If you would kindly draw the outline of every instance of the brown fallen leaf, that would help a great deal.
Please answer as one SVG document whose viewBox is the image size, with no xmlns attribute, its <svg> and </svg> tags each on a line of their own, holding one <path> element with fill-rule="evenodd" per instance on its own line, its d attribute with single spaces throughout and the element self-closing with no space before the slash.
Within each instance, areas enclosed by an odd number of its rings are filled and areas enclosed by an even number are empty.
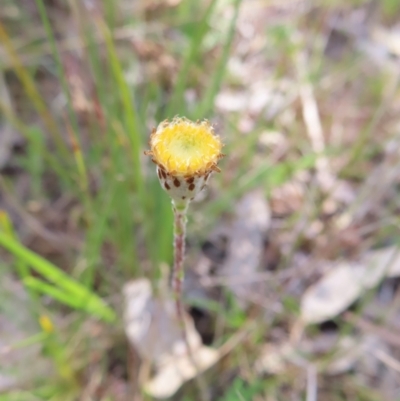
<svg viewBox="0 0 400 401">
<path fill-rule="evenodd" d="M 340 337 L 321 333 L 311 341 L 305 339 L 295 345 L 289 342 L 278 344 L 267 343 L 261 349 L 258 357 L 255 363 L 255 369 L 258 374 L 268 374 L 281 375 L 286 373 L 293 367 L 303 367 L 308 365 L 311 358 L 318 372 L 334 376 L 342 374 L 354 369 L 357 364 L 364 363 L 371 355 L 376 358 L 375 351 L 381 351 L 385 346 L 382 340 L 373 335 L 362 335 L 361 337 L 347 336 Z M 317 348 L 319 342 L 325 343 L 323 352 Z M 310 355 L 307 359 L 302 355 Z"/>
<path fill-rule="evenodd" d="M 191 359 L 185 356 L 170 361 L 162 366 L 156 375 L 144 384 L 144 390 L 150 395 L 157 398 L 169 398 L 180 388 L 183 383 L 193 378 L 216 363 L 220 359 L 218 351 L 208 347 L 202 346 L 195 351 L 194 357 L 197 367 L 197 369 L 192 363 Z"/>
<path fill-rule="evenodd" d="M 193 322 L 186 314 L 185 319 L 185 325 L 188 342 L 191 348 L 191 356 L 187 351 L 172 295 L 168 295 L 156 297 L 153 293 L 150 281 L 146 279 L 139 279 L 126 284 L 123 290 L 125 301 L 125 309 L 124 313 L 125 329 L 129 342 L 133 345 L 141 357 L 147 362 L 147 366 L 154 366 L 156 373 L 152 377 L 144 379 L 142 384 L 145 391 L 150 395 L 157 398 L 167 398 L 173 395 L 180 387 L 184 383 L 210 367 L 220 359 L 220 351 L 203 345 L 200 336 L 194 327 Z"/>
<path fill-rule="evenodd" d="M 362 336 L 360 339 L 352 336 L 345 336 L 340 339 L 336 347 L 335 353 L 328 363 L 324 368 L 325 372 L 331 375 L 338 375 L 349 371 L 354 368 L 359 361 L 365 354 L 367 350 L 377 346 L 378 340 L 376 337 L 370 336 Z"/>
<path fill-rule="evenodd" d="M 342 261 L 332 265 L 329 273 L 316 283 L 306 290 L 301 301 L 300 319 L 306 324 L 319 323 L 331 319 L 342 312 L 368 290 L 374 288 L 382 280 L 387 277 L 396 277 L 400 276 L 400 250 L 395 246 L 367 252 L 358 262 Z"/>
<path fill-rule="evenodd" d="M 231 233 L 227 250 L 227 256 L 221 270 L 223 275 L 227 280 L 227 286 L 233 293 L 236 297 L 239 305 L 246 307 L 248 303 L 258 292 L 256 288 L 258 283 L 252 283 L 247 279 L 257 272 L 260 266 L 263 250 L 263 243 L 265 235 L 270 225 L 270 211 L 264 196 L 261 191 L 256 190 L 245 195 L 239 202 L 236 207 L 236 216 L 231 228 Z M 244 278 L 246 282 L 240 282 L 240 277 Z M 228 281 L 232 278 L 232 282 Z"/>
</svg>

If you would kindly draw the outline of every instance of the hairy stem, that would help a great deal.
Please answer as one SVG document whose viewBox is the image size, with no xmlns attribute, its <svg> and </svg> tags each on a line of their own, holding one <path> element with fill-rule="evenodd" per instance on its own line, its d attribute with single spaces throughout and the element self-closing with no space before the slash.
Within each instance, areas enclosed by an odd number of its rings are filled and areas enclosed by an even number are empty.
<svg viewBox="0 0 400 401">
<path fill-rule="evenodd" d="M 185 249 L 186 225 L 187 219 L 186 215 L 188 206 L 188 203 L 180 204 L 173 203 L 174 219 L 174 261 L 172 279 L 172 285 L 175 298 L 177 314 L 180 322 L 184 324 L 184 314 L 182 302 L 182 288 L 184 277 L 184 266 L 183 268 Z"/>
<path fill-rule="evenodd" d="M 182 335 L 187 351 L 188 356 L 190 360 L 197 372 L 196 380 L 200 393 L 202 401 L 208 401 L 209 399 L 206 385 L 200 375 L 200 371 L 192 351 L 188 338 L 185 322 L 184 311 L 182 299 L 182 289 L 184 278 L 184 263 L 185 247 L 186 229 L 188 202 L 181 203 L 179 204 L 173 201 L 174 223 L 174 262 L 172 274 L 172 286 L 175 299 L 177 316 L 181 327 Z"/>
</svg>

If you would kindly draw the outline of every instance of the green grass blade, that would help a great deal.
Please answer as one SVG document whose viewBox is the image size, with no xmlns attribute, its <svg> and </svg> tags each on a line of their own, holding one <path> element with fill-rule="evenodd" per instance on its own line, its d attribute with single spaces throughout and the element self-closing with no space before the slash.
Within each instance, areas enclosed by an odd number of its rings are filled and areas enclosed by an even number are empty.
<svg viewBox="0 0 400 401">
<path fill-rule="evenodd" d="M 0 232 L 0 245 L 2 246 L 15 256 L 29 265 L 37 272 L 45 278 L 58 286 L 61 291 L 79 299 L 83 299 L 90 300 L 90 306 L 92 309 L 94 304 L 98 310 L 104 310 L 104 318 L 110 321 L 114 319 L 115 315 L 111 308 L 106 305 L 103 300 L 76 281 L 70 278 L 69 276 L 54 265 L 25 247 L 4 233 Z"/>
<path fill-rule="evenodd" d="M 59 53 L 57 47 L 53 31 L 49 20 L 43 0 L 36 0 L 36 4 L 38 8 L 41 19 L 46 32 L 47 38 L 50 45 L 52 54 L 54 58 L 56 64 L 58 77 L 60 80 L 61 86 L 66 97 L 67 101 L 67 106 L 70 119 L 74 127 L 75 132 L 78 132 L 78 128 L 77 119 L 75 114 L 73 110 L 70 92 L 69 92 L 64 70 Z"/>
<path fill-rule="evenodd" d="M 166 113 L 166 117 L 169 118 L 178 113 L 182 113 L 184 105 L 184 93 L 187 87 L 187 79 L 190 68 L 193 64 L 201 50 L 201 45 L 204 38 L 208 31 L 208 22 L 212 14 L 217 3 L 217 0 L 212 0 L 205 11 L 204 15 L 199 23 L 199 27 L 193 37 L 190 45 L 184 57 L 181 69 L 178 76 L 177 82 L 174 88 L 174 91 L 168 103 L 168 107 Z"/>
<path fill-rule="evenodd" d="M 17 239 L 15 231 L 11 220 L 6 212 L 0 209 L 0 232 L 4 233 L 6 235 L 10 238 L 15 240 Z M 27 265 L 23 260 L 19 259 L 16 262 L 16 266 L 18 273 L 21 278 L 26 278 L 29 274 L 29 269 Z"/>
<path fill-rule="evenodd" d="M 51 135 L 59 153 L 68 160 L 68 150 L 66 145 L 62 139 L 62 136 L 60 130 L 53 117 L 49 111 L 47 106 L 43 100 L 32 78 L 29 73 L 23 65 L 17 53 L 14 48 L 11 40 L 0 21 L 0 42 L 4 47 L 6 51 L 9 55 L 16 73 L 33 105 L 41 117 L 50 135 Z"/>
<path fill-rule="evenodd" d="M 194 118 L 203 118 L 209 114 L 212 110 L 214 106 L 214 101 L 217 94 L 220 88 L 223 79 L 230 53 L 232 43 L 234 38 L 237 19 L 239 14 L 240 5 L 242 0 L 236 0 L 234 4 L 234 15 L 230 23 L 230 24 L 225 44 L 224 43 L 222 55 L 216 70 L 212 78 L 211 84 L 208 87 L 208 89 L 202 99 L 201 103 L 198 107 Z"/>
<path fill-rule="evenodd" d="M 90 293 L 78 297 L 74 294 L 73 296 L 69 293 L 33 277 L 27 277 L 22 281 L 28 288 L 42 294 L 47 295 L 60 302 L 76 310 L 82 310 L 94 316 L 109 322 L 115 321 L 115 313 L 110 309 L 96 296 Z"/>
<path fill-rule="evenodd" d="M 135 105 L 128 85 L 125 79 L 123 72 L 113 41 L 110 30 L 102 20 L 98 17 L 97 21 L 104 37 L 110 63 L 117 85 L 117 90 L 120 95 L 125 119 L 126 129 L 132 145 L 132 151 L 134 175 L 135 183 L 141 200 L 145 203 L 144 192 L 144 186 L 140 162 L 140 156 L 142 149 L 140 135 L 138 131 L 138 119 L 136 114 Z"/>
</svg>

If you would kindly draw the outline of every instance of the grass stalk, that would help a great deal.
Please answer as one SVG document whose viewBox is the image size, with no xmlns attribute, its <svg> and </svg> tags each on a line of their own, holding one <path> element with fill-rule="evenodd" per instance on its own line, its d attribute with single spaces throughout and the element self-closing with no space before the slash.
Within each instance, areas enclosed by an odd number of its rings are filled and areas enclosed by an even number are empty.
<svg viewBox="0 0 400 401">
<path fill-rule="evenodd" d="M 125 118 L 126 129 L 131 142 L 135 185 L 143 206 L 145 204 L 144 185 L 140 162 L 141 142 L 137 127 L 138 120 L 136 115 L 134 103 L 132 99 L 129 87 L 125 79 L 114 44 L 110 30 L 103 20 L 98 15 L 96 21 L 104 37 L 112 70 L 117 83 Z"/>
<path fill-rule="evenodd" d="M 181 69 L 178 76 L 178 79 L 174 88 L 174 91 L 168 103 L 166 114 L 168 116 L 174 115 L 178 112 L 181 112 L 184 107 L 184 93 L 187 87 L 187 81 L 190 69 L 197 57 L 197 55 L 201 53 L 201 45 L 203 40 L 209 29 L 208 22 L 211 17 L 218 0 L 212 0 L 209 4 L 199 24 L 199 27 L 193 36 L 189 47 L 184 56 Z"/>
<path fill-rule="evenodd" d="M 220 60 L 214 73 L 212 77 L 211 83 L 208 87 L 208 89 L 202 98 L 202 100 L 196 111 L 195 118 L 203 118 L 208 115 L 214 106 L 214 101 L 217 94 L 220 88 L 226 69 L 226 65 L 228 61 L 233 40 L 235 35 L 236 27 L 236 23 L 239 13 L 240 5 L 243 0 L 235 0 L 234 7 L 234 14 L 229 26 L 226 40 L 223 46 L 222 53 Z"/>
<path fill-rule="evenodd" d="M 11 40 L 0 21 L 0 42 L 4 47 L 10 58 L 15 69 L 16 74 L 21 82 L 30 100 L 42 119 L 57 148 L 58 152 L 68 160 L 68 151 L 65 143 L 63 142 L 61 133 L 58 126 L 49 111 L 47 106 L 43 100 L 27 70 L 23 66 L 21 61 L 13 46 Z"/>
<path fill-rule="evenodd" d="M 70 120 L 72 123 L 75 131 L 78 132 L 78 125 L 76 115 L 73 110 L 71 97 L 66 78 L 65 73 L 59 52 L 58 51 L 56 42 L 53 30 L 50 23 L 43 0 L 36 0 L 36 4 L 38 8 L 41 19 L 46 32 L 47 38 L 49 42 L 51 49 L 52 56 L 54 57 L 57 69 L 57 74 L 59 79 L 65 96 L 66 95 L 68 112 Z"/>
</svg>

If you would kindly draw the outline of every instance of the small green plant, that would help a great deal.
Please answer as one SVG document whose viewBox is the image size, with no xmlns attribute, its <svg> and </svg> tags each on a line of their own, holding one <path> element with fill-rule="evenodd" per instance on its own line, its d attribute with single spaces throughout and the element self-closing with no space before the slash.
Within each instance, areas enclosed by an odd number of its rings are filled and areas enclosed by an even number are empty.
<svg viewBox="0 0 400 401">
<path fill-rule="evenodd" d="M 189 205 L 196 195 L 206 186 L 211 174 L 215 171 L 220 171 L 217 166 L 218 160 L 224 156 L 221 151 L 223 145 L 218 136 L 214 134 L 213 128 L 207 120 L 195 123 L 185 118 L 176 117 L 171 122 L 167 120 L 161 123 L 151 136 L 150 143 L 151 150 L 144 153 L 152 157 L 152 161 L 157 165 L 157 173 L 162 187 L 168 193 L 172 200 L 172 206 L 174 218 L 174 258 L 172 274 L 172 287 L 176 305 L 176 314 L 182 330 L 182 336 L 187 349 L 187 353 L 194 367 L 199 371 L 197 364 L 192 352 L 185 325 L 185 320 L 182 299 L 182 286 L 184 278 L 184 262 L 186 231 L 187 213 Z M 208 400 L 206 387 L 199 376 L 197 380 L 202 400 Z"/>
<path fill-rule="evenodd" d="M 181 296 L 184 273 L 183 264 L 184 260 L 187 213 L 189 204 L 194 198 L 206 185 L 213 171 L 220 171 L 217 166 L 218 160 L 224 156 L 221 152 L 222 144 L 219 138 L 215 135 L 212 127 L 208 121 L 194 122 L 184 118 L 174 118 L 171 122 L 167 121 L 162 122 L 152 134 L 150 142 L 151 150 L 145 153 L 152 157 L 153 162 L 157 164 L 157 172 L 161 185 L 171 197 L 174 217 L 174 257 L 172 286 L 176 300 L 177 314 L 183 325 L 183 310 Z"/>
</svg>

